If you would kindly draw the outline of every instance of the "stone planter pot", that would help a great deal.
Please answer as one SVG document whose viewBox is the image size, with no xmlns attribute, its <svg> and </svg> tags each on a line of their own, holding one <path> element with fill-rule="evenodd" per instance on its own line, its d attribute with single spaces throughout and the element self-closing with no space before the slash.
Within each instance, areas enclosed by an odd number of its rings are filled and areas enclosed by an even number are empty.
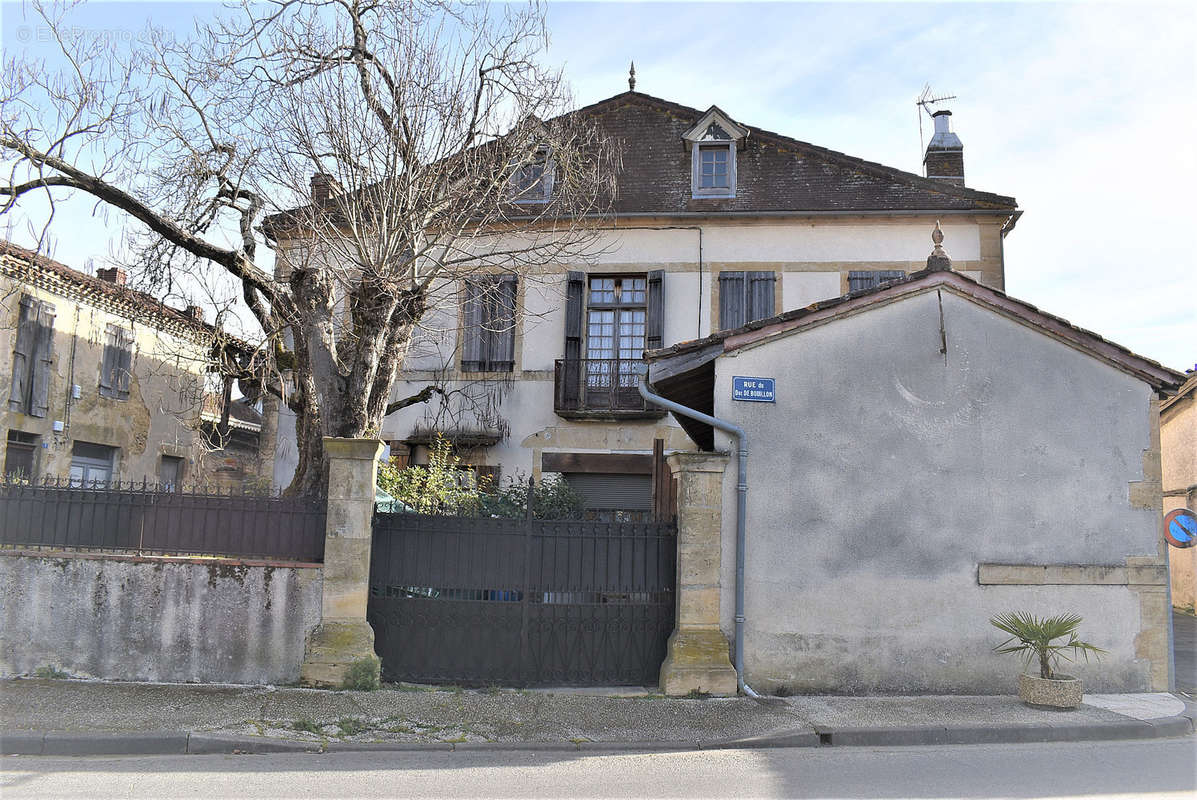
<svg viewBox="0 0 1197 800">
<path fill-rule="evenodd" d="M 1019 698 L 1029 705 L 1063 709 L 1070 709 L 1078 707 L 1082 703 L 1083 695 L 1081 679 L 1061 674 L 1049 680 L 1022 672 L 1019 676 Z"/>
</svg>

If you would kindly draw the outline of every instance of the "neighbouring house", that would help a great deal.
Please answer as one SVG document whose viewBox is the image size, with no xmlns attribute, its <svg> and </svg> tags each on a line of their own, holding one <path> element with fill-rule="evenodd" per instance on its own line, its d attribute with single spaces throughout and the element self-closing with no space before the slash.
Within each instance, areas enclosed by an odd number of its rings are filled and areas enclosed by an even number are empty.
<svg viewBox="0 0 1197 800">
<path fill-rule="evenodd" d="M 996 290 L 1004 286 L 1003 240 L 1021 215 L 1014 198 L 964 186 L 963 145 L 949 127 L 950 112 L 939 111 L 926 156 L 925 178 L 744 124 L 714 105 L 704 112 L 631 90 L 574 112 L 589 118 L 620 148 L 622 164 L 611 214 L 601 222 L 591 257 L 584 263 L 557 264 L 526 275 L 494 275 L 445 287 L 435 310 L 425 318 L 393 393 L 403 398 L 434 382 L 475 396 L 469 411 L 441 416 L 437 402 L 407 408 L 384 419 L 381 435 L 394 453 L 422 464 L 430 440 L 442 429 L 469 462 L 502 477 L 563 473 L 591 508 L 640 512 L 669 505 L 653 492 L 663 462 L 652 453 L 692 447 L 677 423 L 639 398 L 636 388 L 642 352 L 883 283 L 922 268 L 927 233 L 938 219 L 953 243 L 960 272 Z M 275 483 L 286 485 L 297 459 L 290 423 L 281 424 Z M 538 196 L 521 182 L 520 202 L 543 202 L 554 182 L 542 178 Z M 313 180 L 313 197 L 327 193 L 327 182 Z"/>
<path fill-rule="evenodd" d="M 1188 378 L 1175 395 L 1162 402 L 1160 415 L 1163 488 L 1163 511 L 1166 513 L 1178 508 L 1197 510 L 1197 370 L 1188 372 Z M 1197 547 L 1180 548 L 1170 547 L 1168 551 L 1170 564 L 1172 605 L 1192 612 L 1197 604 Z"/>
<path fill-rule="evenodd" d="M 8 242 L 0 242 L 0 391 L 6 392 L 0 411 L 0 434 L 5 438 L 4 473 L 7 478 L 48 477 L 89 484 L 128 480 L 175 487 L 259 488 L 269 482 L 276 424 L 272 404 L 265 420 L 259 411 L 233 400 L 226 422 L 218 401 L 206 395 L 216 346 L 242 346 L 203 321 L 199 307 L 176 309 L 127 286 L 124 270 L 100 268 L 93 277 Z"/>
<path fill-rule="evenodd" d="M 1099 661 L 1067 665 L 1094 691 L 1168 691 L 1170 674 L 1166 547 L 1161 528 L 1160 406 L 1185 377 L 952 269 L 938 245 L 927 268 L 881 287 L 868 288 L 646 354 L 651 389 L 667 399 L 741 427 L 747 438 L 743 648 L 745 678 L 757 691 L 1002 693 L 1012 691 L 1020 664 L 991 650 L 1003 637 L 986 622 L 996 613 L 1017 610 L 1043 615 L 1073 612 L 1083 615 L 1082 637 L 1108 651 Z M 736 635 L 737 465 L 734 458 L 721 473 L 722 494 L 710 515 L 709 542 L 687 543 L 719 564 L 715 586 L 691 587 L 680 573 L 678 591 L 718 593 L 718 627 L 729 640 Z M 681 416 L 678 421 L 699 451 L 736 452 L 736 441 L 710 424 Z"/>
</svg>

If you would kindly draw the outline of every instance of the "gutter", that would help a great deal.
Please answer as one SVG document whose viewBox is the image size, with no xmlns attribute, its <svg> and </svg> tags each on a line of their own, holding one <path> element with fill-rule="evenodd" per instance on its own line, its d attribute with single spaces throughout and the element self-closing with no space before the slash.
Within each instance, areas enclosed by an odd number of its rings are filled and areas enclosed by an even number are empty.
<svg viewBox="0 0 1197 800">
<path fill-rule="evenodd" d="M 737 461 L 736 558 L 734 666 L 739 690 L 749 697 L 760 699 L 759 695 L 747 685 L 744 679 L 743 633 L 746 620 L 744 594 L 746 524 L 748 439 L 745 431 L 738 426 L 667 399 L 648 389 L 647 372 L 640 378 L 639 393 L 646 400 L 675 413 L 710 425 L 735 437 L 737 441 Z"/>
</svg>

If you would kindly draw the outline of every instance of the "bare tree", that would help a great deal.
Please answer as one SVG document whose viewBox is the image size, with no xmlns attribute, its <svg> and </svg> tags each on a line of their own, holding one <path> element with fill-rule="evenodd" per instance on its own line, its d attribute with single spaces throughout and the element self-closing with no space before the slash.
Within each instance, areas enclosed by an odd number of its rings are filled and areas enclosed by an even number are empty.
<svg viewBox="0 0 1197 800">
<path fill-rule="evenodd" d="M 27 197 L 85 193 L 131 218 L 129 266 L 162 288 L 214 273 L 236 281 L 241 302 L 260 330 L 260 346 L 250 357 L 230 351 L 219 368 L 238 379 L 245 394 L 274 393 L 296 413 L 299 465 L 291 490 L 316 490 L 324 480 L 322 436 L 377 436 L 384 415 L 431 397 L 436 387 L 393 401 L 392 387 L 421 320 L 450 287 L 479 274 L 526 271 L 539 265 L 576 262 L 590 252 L 594 222 L 610 206 L 617 156 L 586 119 L 566 112 L 568 99 L 561 76 L 537 64 L 546 39 L 538 7 L 450 5 L 428 0 L 276 0 L 245 4 L 231 16 L 203 25 L 186 42 L 149 30 L 144 46 L 122 56 L 83 38 L 64 37 L 61 11 L 41 10 L 60 47 L 67 68 L 50 74 L 42 64 L 10 56 L 0 88 L 0 143 L 7 167 L 0 213 L 8 213 Z"/>
</svg>

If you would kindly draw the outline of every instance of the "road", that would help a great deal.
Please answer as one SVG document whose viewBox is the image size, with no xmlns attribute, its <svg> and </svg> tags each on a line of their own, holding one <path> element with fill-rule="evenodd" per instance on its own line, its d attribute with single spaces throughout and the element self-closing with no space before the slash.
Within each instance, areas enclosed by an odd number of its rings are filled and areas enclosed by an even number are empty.
<svg viewBox="0 0 1197 800">
<path fill-rule="evenodd" d="M 1194 764 L 1195 738 L 1169 740 L 1021 745 L 986 745 L 886 748 L 757 749 L 668 753 L 592 752 L 552 753 L 483 751 L 258 755 L 58 758 L 12 757 L 0 760 L 4 772 L 0 792 L 4 798 L 147 798 L 151 797 L 330 798 L 616 797 L 970 798 L 999 797 L 1183 798 L 1191 800 L 1197 784 Z"/>
</svg>

